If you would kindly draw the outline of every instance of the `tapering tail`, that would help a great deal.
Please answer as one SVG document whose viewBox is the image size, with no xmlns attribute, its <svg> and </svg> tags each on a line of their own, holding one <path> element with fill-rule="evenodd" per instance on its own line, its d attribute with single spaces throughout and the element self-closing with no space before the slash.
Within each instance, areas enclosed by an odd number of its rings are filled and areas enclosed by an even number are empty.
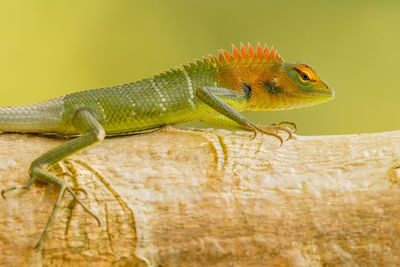
<svg viewBox="0 0 400 267">
<path fill-rule="evenodd" d="M 64 109 L 63 101 L 63 97 L 59 97 L 54 99 L 40 103 L 32 105 L 8 107 L 0 107 L 0 132 L 16 132 L 39 133 L 60 133 L 63 123 L 62 121 Z"/>
</svg>

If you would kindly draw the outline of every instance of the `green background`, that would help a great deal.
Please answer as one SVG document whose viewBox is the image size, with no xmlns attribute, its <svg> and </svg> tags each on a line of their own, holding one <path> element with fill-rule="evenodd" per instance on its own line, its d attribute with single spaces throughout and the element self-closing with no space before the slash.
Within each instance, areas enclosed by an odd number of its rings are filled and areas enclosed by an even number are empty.
<svg viewBox="0 0 400 267">
<path fill-rule="evenodd" d="M 245 112 L 247 117 L 257 122 L 270 123 L 285 120 L 298 122 L 300 135 L 376 132 L 400 129 L 399 106 L 400 92 L 400 1 L 194 1 L 108 1 L 92 0 L 0 1 L 0 106 L 20 105 L 33 103 L 76 91 L 113 85 L 144 78 L 216 51 L 221 48 L 230 49 L 230 45 L 249 41 L 254 44 L 258 41 L 275 46 L 286 61 L 301 61 L 313 65 L 320 76 L 335 89 L 336 98 L 328 103 L 300 110 L 269 112 Z"/>
</svg>

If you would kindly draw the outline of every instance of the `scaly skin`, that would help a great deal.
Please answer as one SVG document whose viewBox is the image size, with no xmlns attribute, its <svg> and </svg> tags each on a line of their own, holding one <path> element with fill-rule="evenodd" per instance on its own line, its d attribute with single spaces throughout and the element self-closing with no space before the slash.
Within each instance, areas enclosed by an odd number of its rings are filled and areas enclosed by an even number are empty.
<svg viewBox="0 0 400 267">
<path fill-rule="evenodd" d="M 77 151 L 104 139 L 105 136 L 119 135 L 151 131 L 162 126 L 197 120 L 201 120 L 213 124 L 245 129 L 274 136 L 282 140 L 276 130 L 286 131 L 291 137 L 291 132 L 285 127 L 279 125 L 265 126 L 258 126 L 245 118 L 239 112 L 245 110 L 282 110 L 305 107 L 327 101 L 334 97 L 334 92 L 325 82 L 321 80 L 311 67 L 302 63 L 285 63 L 275 50 L 263 49 L 259 43 L 255 51 L 250 44 L 247 50 L 242 43 L 239 51 L 234 45 L 232 55 L 223 49 L 219 54 L 219 58 L 212 57 L 139 81 L 111 87 L 84 91 L 71 94 L 34 105 L 17 107 L 0 108 L 0 132 L 16 132 L 55 133 L 63 135 L 82 135 L 47 152 L 34 161 L 29 169 L 30 179 L 23 188 L 27 188 L 37 179 L 46 182 L 58 184 L 61 188 L 59 196 L 44 230 L 36 247 L 40 247 L 65 190 L 69 191 L 82 207 L 100 223 L 99 219 L 82 204 L 72 190 L 64 181 L 47 171 L 53 165 Z M 2 195 L 15 187 L 2 190 Z"/>
</svg>

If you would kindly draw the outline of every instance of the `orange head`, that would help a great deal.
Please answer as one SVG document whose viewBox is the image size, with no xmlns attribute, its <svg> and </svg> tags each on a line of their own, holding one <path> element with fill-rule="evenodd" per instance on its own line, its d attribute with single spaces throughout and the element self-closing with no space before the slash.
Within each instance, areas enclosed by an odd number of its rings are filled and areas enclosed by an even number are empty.
<svg viewBox="0 0 400 267">
<path fill-rule="evenodd" d="M 232 55 L 223 49 L 219 54 L 219 58 L 211 57 L 211 62 L 207 61 L 205 62 L 217 65 L 217 86 L 231 89 L 240 93 L 245 93 L 248 97 L 247 109 L 256 110 L 280 110 L 297 108 L 314 105 L 334 98 L 334 92 L 316 73 L 311 66 L 303 63 L 286 63 L 272 47 L 269 51 L 266 45 L 263 49 L 258 43 L 256 50 L 249 44 L 247 50 L 242 43 L 239 51 L 234 45 Z"/>
</svg>

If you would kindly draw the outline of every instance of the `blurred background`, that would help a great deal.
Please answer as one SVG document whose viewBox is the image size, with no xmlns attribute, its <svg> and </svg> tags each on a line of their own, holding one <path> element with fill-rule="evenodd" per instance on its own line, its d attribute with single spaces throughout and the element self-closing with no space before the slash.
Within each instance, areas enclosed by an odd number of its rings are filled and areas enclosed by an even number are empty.
<svg viewBox="0 0 400 267">
<path fill-rule="evenodd" d="M 246 116 L 256 122 L 271 123 L 284 120 L 297 122 L 301 135 L 342 134 L 400 130 L 400 1 L 285 1 L 187 0 L 151 1 L 115 0 L 111 1 L 95 0 L 49 0 L 29 1 L 0 1 L 0 106 L 22 105 L 34 103 L 76 91 L 115 85 L 144 78 L 211 53 L 215 55 L 218 49 L 230 49 L 231 45 L 249 41 L 254 44 L 258 41 L 275 47 L 286 61 L 299 61 L 308 63 L 315 67 L 319 75 L 335 89 L 336 97 L 333 101 L 309 108 L 289 111 L 265 112 L 246 112 Z"/>
</svg>

